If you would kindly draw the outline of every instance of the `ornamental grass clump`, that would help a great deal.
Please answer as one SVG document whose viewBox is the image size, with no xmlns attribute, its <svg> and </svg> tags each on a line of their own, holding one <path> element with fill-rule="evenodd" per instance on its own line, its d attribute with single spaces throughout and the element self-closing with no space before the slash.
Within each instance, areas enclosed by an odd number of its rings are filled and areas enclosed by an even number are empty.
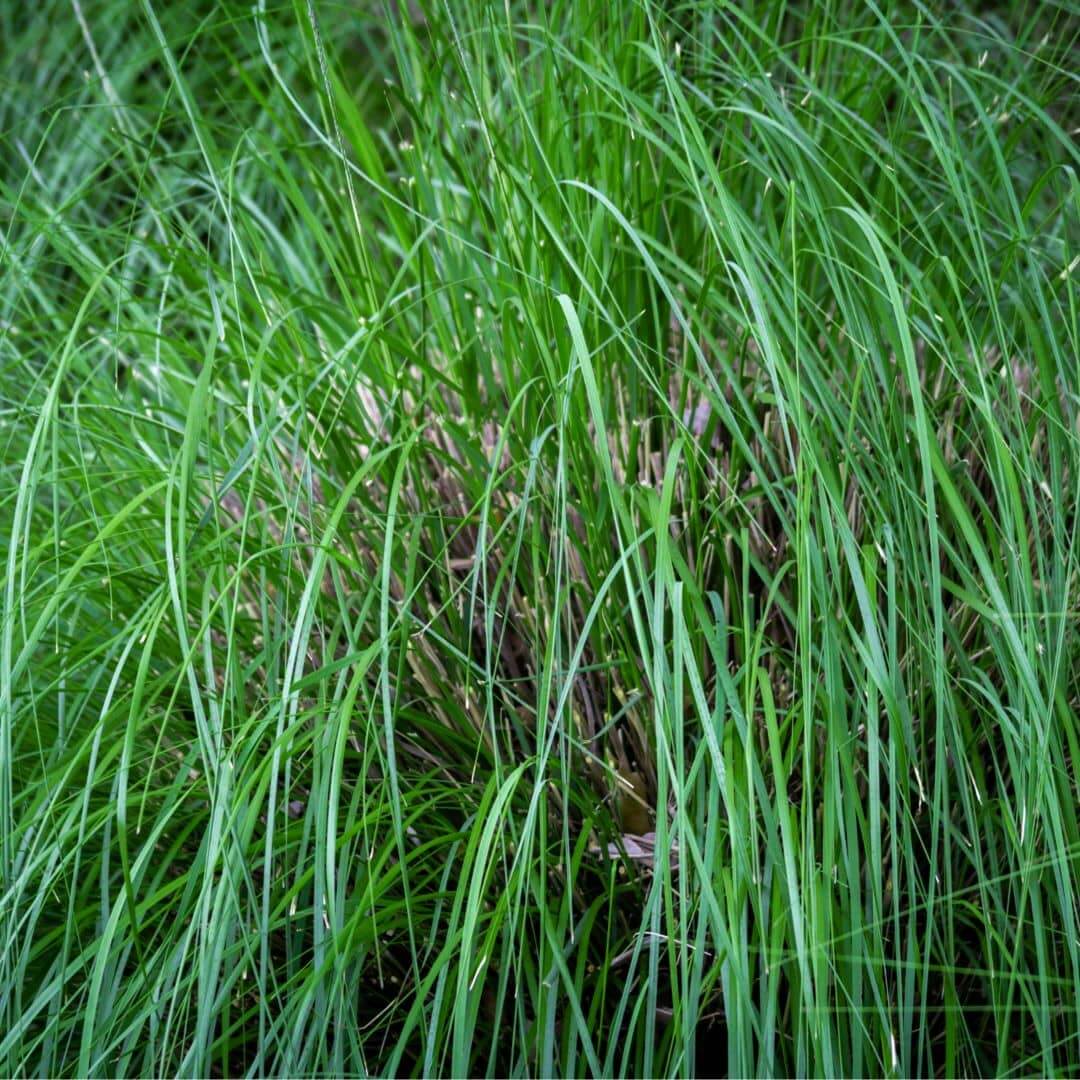
<svg viewBox="0 0 1080 1080">
<path fill-rule="evenodd" d="M 0 1075 L 1073 1075 L 1080 1072 L 1080 294 L 1078 14 L 1070 4 L 586 2 L 379 4 L 0 0 Z"/>
</svg>

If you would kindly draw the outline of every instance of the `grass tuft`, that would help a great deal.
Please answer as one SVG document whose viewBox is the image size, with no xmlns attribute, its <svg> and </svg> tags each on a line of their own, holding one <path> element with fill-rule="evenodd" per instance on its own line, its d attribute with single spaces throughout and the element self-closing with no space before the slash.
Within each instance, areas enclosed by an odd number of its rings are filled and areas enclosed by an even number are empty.
<svg viewBox="0 0 1080 1080">
<path fill-rule="evenodd" d="M 7 1075 L 1074 1075 L 1080 1072 L 1080 168 L 1077 10 L 1070 4 L 704 2 L 400 3 L 0 0 L 0 1073 Z"/>
</svg>

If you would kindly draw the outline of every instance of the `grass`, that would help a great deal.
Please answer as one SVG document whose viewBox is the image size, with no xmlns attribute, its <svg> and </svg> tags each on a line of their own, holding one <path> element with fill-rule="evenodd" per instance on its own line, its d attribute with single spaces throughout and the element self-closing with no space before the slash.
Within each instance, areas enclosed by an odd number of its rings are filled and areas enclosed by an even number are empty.
<svg viewBox="0 0 1080 1080">
<path fill-rule="evenodd" d="M 1080 1070 L 1080 184 L 1077 8 L 1070 4 L 623 2 L 357 4 L 218 0 L 0 2 L 0 1067 L 4 1075 L 969 1075 L 1076 1075 Z"/>
</svg>

